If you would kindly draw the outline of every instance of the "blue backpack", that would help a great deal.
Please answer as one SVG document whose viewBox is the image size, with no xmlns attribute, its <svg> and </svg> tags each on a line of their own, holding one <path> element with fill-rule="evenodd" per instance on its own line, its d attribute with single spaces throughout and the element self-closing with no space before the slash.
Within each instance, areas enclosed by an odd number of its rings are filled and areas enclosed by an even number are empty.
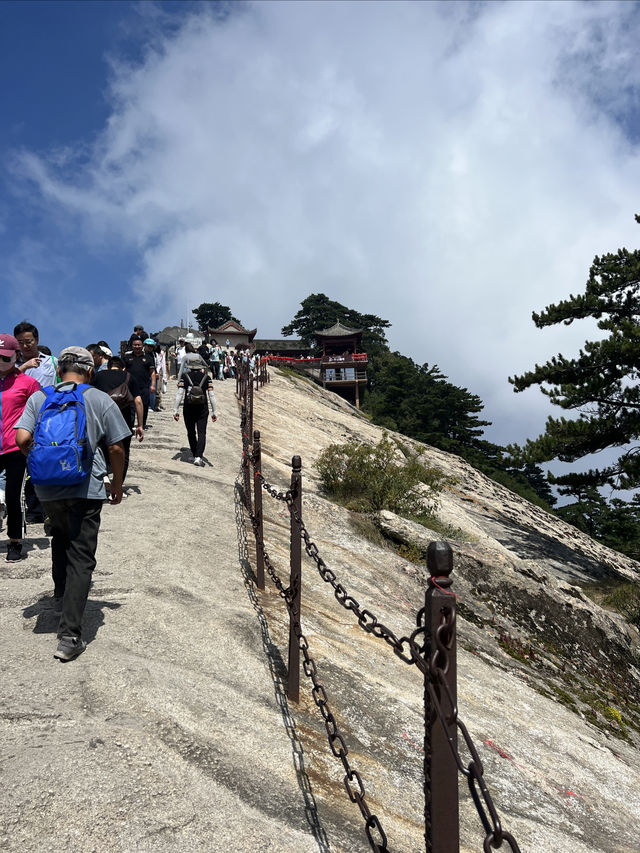
<svg viewBox="0 0 640 853">
<path fill-rule="evenodd" d="M 78 384 L 73 389 L 60 391 L 51 386 L 42 389 L 47 398 L 42 405 L 36 421 L 32 445 L 27 458 L 28 471 L 34 485 L 61 486 L 71 486 L 82 482 L 90 474 L 93 458 L 93 454 L 87 433 L 86 411 L 83 395 L 91 386 L 86 384 Z"/>
</svg>

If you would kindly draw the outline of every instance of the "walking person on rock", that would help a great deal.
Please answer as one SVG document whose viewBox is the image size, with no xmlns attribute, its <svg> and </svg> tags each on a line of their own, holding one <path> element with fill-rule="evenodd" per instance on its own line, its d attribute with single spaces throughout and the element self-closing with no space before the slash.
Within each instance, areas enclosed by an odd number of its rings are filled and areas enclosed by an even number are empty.
<svg viewBox="0 0 640 853">
<path fill-rule="evenodd" d="M 183 413 L 190 448 L 194 464 L 201 467 L 205 465 L 203 458 L 206 441 L 206 433 L 209 408 L 207 401 L 207 395 L 211 406 L 211 420 L 215 423 L 217 419 L 216 401 L 213 391 L 213 383 L 206 364 L 199 356 L 191 356 L 190 360 L 184 364 L 178 387 L 173 416 L 175 421 L 179 421 L 179 407 L 184 400 Z"/>
<path fill-rule="evenodd" d="M 62 661 L 72 660 L 84 651 L 86 643 L 81 637 L 81 624 L 94 568 L 101 511 L 106 495 L 103 479 L 106 473 L 105 446 L 113 474 L 110 503 L 114 505 L 121 503 L 124 460 L 123 439 L 132 435 L 115 402 L 106 394 L 89 384 L 94 367 L 93 356 L 83 347 L 71 346 L 60 352 L 57 368 L 61 382 L 54 388 L 32 394 L 16 426 L 16 442 L 28 459 L 28 463 L 38 496 L 49 518 L 52 531 L 51 551 L 55 606 L 61 613 L 55 657 Z"/>
<path fill-rule="evenodd" d="M 6 562 L 18 562 L 26 557 L 22 550 L 22 524 L 21 493 L 26 461 L 17 444 L 14 429 L 30 397 L 39 391 L 40 386 L 35 378 L 19 371 L 15 364 L 20 344 L 12 335 L 0 333 L 0 472 L 6 472 L 6 498 L 7 528 L 9 543 L 6 558 Z"/>
</svg>

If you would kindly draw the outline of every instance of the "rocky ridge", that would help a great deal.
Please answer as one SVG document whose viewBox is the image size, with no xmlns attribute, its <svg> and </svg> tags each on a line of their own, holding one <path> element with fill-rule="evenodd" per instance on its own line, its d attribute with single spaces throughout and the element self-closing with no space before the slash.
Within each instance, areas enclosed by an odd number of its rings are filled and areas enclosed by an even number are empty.
<svg viewBox="0 0 640 853">
<path fill-rule="evenodd" d="M 261 593 L 254 585 L 255 554 L 250 525 L 239 501 L 240 433 L 232 382 L 216 383 L 220 421 L 209 429 L 208 466 L 198 470 L 186 462 L 184 427 L 162 411 L 133 457 L 127 500 L 118 508 L 105 508 L 95 578 L 86 616 L 87 652 L 71 665 L 53 662 L 55 618 L 51 607 L 48 542 L 39 528 L 29 528 L 29 559 L 0 570 L 0 636 L 3 682 L 0 752 L 5 794 L 0 810 L 0 846 L 9 851 L 133 851 L 165 853 L 199 851 L 368 851 L 362 818 L 344 790 L 342 766 L 329 751 L 325 729 L 302 674 L 300 703 L 287 702 L 284 686 L 288 623 L 281 598 L 271 584 Z M 460 713 L 480 751 L 488 784 L 505 827 L 517 837 L 521 850 L 569 853 L 638 851 L 640 773 L 632 707 L 621 702 L 623 687 L 630 704 L 636 688 L 637 632 L 584 596 L 579 585 L 604 576 L 638 578 L 637 565 L 573 532 L 445 453 L 415 445 L 424 456 L 455 479 L 441 498 L 440 521 L 462 532 L 453 540 L 455 590 L 460 596 L 458 691 Z M 361 772 L 370 809 L 378 816 L 394 853 L 416 853 L 424 847 L 422 824 L 422 685 L 415 668 L 401 663 L 384 643 L 362 632 L 352 614 L 341 608 L 309 560 L 303 560 L 302 624 L 354 768 Z M 424 566 L 401 557 L 394 542 L 418 552 L 432 534 L 385 513 L 373 524 L 328 501 L 320 492 L 312 462 L 328 444 L 355 437 L 377 443 L 382 433 L 340 398 L 307 381 L 272 372 L 272 382 L 255 395 L 255 425 L 262 433 L 264 476 L 281 490 L 287 486 L 293 454 L 303 457 L 304 520 L 325 561 L 352 595 L 399 635 L 410 633 L 424 597 Z M 265 540 L 276 571 L 287 578 L 289 517 L 285 506 L 265 495 Z M 460 782 L 462 851 L 481 851 L 483 832 L 465 786 Z M 590 680 L 591 656 L 613 717 L 590 705 L 571 678 Z"/>
</svg>

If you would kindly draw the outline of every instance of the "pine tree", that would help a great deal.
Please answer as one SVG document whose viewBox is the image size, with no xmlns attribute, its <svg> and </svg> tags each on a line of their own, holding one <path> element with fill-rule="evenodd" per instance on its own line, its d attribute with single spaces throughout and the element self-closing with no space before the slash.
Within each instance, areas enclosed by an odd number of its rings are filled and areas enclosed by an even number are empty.
<svg viewBox="0 0 640 853">
<path fill-rule="evenodd" d="M 390 322 L 371 314 L 362 314 L 328 298 L 325 294 L 312 294 L 301 302 L 301 308 L 290 323 L 282 328 L 281 332 L 284 336 L 299 335 L 304 346 L 311 347 L 315 345 L 314 332 L 333 326 L 338 321 L 347 328 L 361 329 L 363 331 L 362 342 L 363 349 L 369 354 L 388 345 L 383 329 L 391 327 Z"/>
<path fill-rule="evenodd" d="M 598 320 L 598 327 L 607 334 L 600 341 L 587 341 L 577 357 L 568 358 L 560 354 L 521 376 L 509 379 L 517 393 L 537 384 L 554 405 L 579 413 L 577 419 L 549 417 L 544 433 L 536 439 L 528 440 L 524 448 L 510 447 L 510 452 L 533 463 L 555 459 L 570 462 L 613 446 L 623 450 L 614 465 L 557 478 L 555 482 L 597 486 L 607 484 L 617 488 L 634 488 L 640 485 L 640 449 L 636 443 L 640 434 L 640 389 L 637 384 L 640 365 L 640 251 L 623 249 L 594 259 L 584 293 L 548 306 L 541 314 L 533 313 L 533 322 L 540 328 L 590 317 Z"/>
<path fill-rule="evenodd" d="M 195 315 L 199 330 L 205 333 L 208 328 L 218 328 L 231 319 L 240 324 L 239 320 L 233 316 L 229 307 L 225 306 L 218 302 L 213 303 L 202 303 L 196 308 L 191 311 Z"/>
</svg>

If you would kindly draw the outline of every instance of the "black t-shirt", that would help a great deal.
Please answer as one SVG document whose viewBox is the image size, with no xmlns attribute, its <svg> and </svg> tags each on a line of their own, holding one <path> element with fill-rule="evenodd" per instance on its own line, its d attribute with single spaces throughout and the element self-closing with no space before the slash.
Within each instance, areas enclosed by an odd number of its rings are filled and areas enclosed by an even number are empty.
<svg viewBox="0 0 640 853">
<path fill-rule="evenodd" d="M 143 341 L 150 337 L 148 333 L 144 330 L 138 332 L 133 332 L 128 341 L 129 347 L 131 347 L 132 341 L 139 338 Z"/>
<path fill-rule="evenodd" d="M 155 370 L 155 360 L 153 356 L 143 352 L 140 356 L 132 355 L 125 355 L 124 360 L 125 366 L 133 381 L 131 390 L 134 396 L 143 394 L 151 383 L 151 375 Z"/>
<path fill-rule="evenodd" d="M 185 387 L 184 406 L 191 410 L 200 409 L 200 408 L 208 410 L 207 391 L 213 389 L 213 383 L 210 375 L 202 370 L 186 370 L 182 375 L 179 383 L 179 387 Z M 203 391 L 205 395 L 202 406 L 195 405 L 187 402 L 187 395 L 190 384 L 195 385 L 201 385 Z"/>
<path fill-rule="evenodd" d="M 97 389 L 107 393 L 114 390 L 127 381 L 128 374 L 125 370 L 107 369 L 97 372 L 94 376 L 94 385 Z M 132 428 L 134 421 L 134 415 L 130 404 L 120 410 L 127 424 Z M 132 382 L 130 380 L 129 385 L 133 395 L 137 396 L 135 391 L 132 386 Z"/>
</svg>

